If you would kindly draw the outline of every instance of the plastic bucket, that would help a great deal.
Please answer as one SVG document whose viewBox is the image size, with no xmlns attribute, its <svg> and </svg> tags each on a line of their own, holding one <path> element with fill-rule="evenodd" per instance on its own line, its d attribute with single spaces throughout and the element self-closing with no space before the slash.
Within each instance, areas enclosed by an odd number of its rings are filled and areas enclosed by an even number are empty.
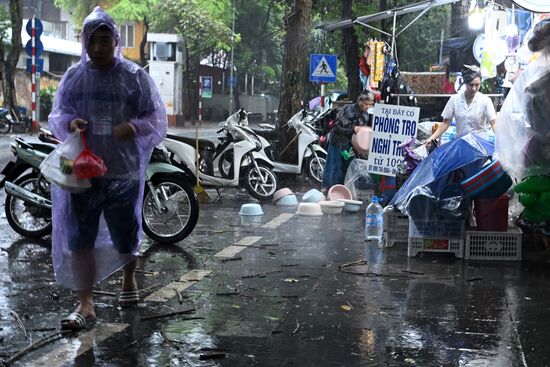
<svg viewBox="0 0 550 367">
<path fill-rule="evenodd" d="M 474 200 L 474 213 L 477 225 L 477 230 L 484 231 L 507 231 L 508 227 L 508 209 L 509 195 L 505 194 L 495 199 L 481 199 L 479 198 Z"/>
</svg>

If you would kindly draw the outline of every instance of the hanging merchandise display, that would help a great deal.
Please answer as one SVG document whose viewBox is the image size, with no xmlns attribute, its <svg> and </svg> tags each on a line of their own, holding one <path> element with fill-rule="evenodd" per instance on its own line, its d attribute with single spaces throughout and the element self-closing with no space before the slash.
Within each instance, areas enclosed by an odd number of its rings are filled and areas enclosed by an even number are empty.
<svg viewBox="0 0 550 367">
<path fill-rule="evenodd" d="M 384 51 L 385 45 L 383 41 L 378 41 L 380 42 L 376 42 L 375 62 L 375 66 L 373 80 L 376 83 L 381 82 L 383 78 L 384 74 L 384 66 L 385 62 Z"/>
</svg>

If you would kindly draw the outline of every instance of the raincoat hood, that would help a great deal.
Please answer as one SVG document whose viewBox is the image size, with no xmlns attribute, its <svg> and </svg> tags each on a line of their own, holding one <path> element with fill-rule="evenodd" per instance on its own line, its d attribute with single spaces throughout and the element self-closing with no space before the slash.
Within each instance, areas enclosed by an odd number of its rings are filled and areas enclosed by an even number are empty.
<svg viewBox="0 0 550 367">
<path fill-rule="evenodd" d="M 114 19 L 99 6 L 96 6 L 92 12 L 84 19 L 82 31 L 82 52 L 81 59 L 85 62 L 89 60 L 86 49 L 91 35 L 102 26 L 108 28 L 112 33 L 116 41 L 115 57 L 119 59 L 123 57 L 122 56 L 120 41 L 120 37 Z"/>
</svg>

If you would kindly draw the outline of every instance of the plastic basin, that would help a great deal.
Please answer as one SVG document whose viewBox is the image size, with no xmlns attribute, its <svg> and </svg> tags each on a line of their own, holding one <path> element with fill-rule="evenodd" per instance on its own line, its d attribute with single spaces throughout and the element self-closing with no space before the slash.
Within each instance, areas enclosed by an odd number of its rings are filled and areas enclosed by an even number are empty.
<svg viewBox="0 0 550 367">
<path fill-rule="evenodd" d="M 335 201 L 341 199 L 345 199 L 352 200 L 352 195 L 350 191 L 346 186 L 339 184 L 338 184 L 331 187 L 328 192 L 328 200 L 333 201 Z"/>
<path fill-rule="evenodd" d="M 302 202 L 305 202 L 316 203 L 320 201 L 324 200 L 324 196 L 321 191 L 320 191 L 316 189 L 312 189 L 308 191 L 302 196 Z"/>
<path fill-rule="evenodd" d="M 357 133 L 353 134 L 351 142 L 354 148 L 359 154 L 364 155 L 368 154 L 369 150 L 370 136 L 371 136 L 372 128 L 368 127 L 361 127 Z"/>
<path fill-rule="evenodd" d="M 316 203 L 300 203 L 297 209 L 296 214 L 306 216 L 322 216 L 323 214 L 320 204 Z"/>
<path fill-rule="evenodd" d="M 260 205 L 261 204 L 253 203 L 246 203 L 248 204 L 243 204 L 240 209 L 239 214 L 243 216 L 254 216 L 263 215 L 263 211 Z"/>
<path fill-rule="evenodd" d="M 338 201 L 343 202 L 344 206 L 343 210 L 345 211 L 352 212 L 358 212 L 363 204 L 363 202 L 362 201 L 354 200 L 343 199 L 339 199 Z"/>
<path fill-rule="evenodd" d="M 276 205 L 279 206 L 293 206 L 298 205 L 298 203 L 296 195 L 292 194 L 281 197 L 278 201 L 277 199 Z"/>
<path fill-rule="evenodd" d="M 328 214 L 341 214 L 343 209 L 345 205 L 346 204 L 340 201 L 322 201 L 318 203 L 321 207 L 322 212 Z"/>
<path fill-rule="evenodd" d="M 275 203 L 280 199 L 285 196 L 293 194 L 292 190 L 287 187 L 288 188 L 282 188 L 276 191 L 273 195 L 272 201 Z"/>
</svg>

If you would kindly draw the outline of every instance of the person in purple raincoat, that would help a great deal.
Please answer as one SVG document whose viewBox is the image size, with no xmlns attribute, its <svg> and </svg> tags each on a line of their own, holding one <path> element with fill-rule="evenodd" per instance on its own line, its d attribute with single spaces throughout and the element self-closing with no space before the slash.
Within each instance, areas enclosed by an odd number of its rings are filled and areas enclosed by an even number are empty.
<svg viewBox="0 0 550 367">
<path fill-rule="evenodd" d="M 123 268 L 122 289 L 119 298 L 120 306 L 127 306 L 135 303 L 140 299 L 134 274 L 142 233 L 141 213 L 143 197 L 145 171 L 154 146 L 161 142 L 167 131 L 167 120 L 165 108 L 154 82 L 142 68 L 122 57 L 119 37 L 115 21 L 98 6 L 84 20 L 82 35 L 82 54 L 80 62 L 70 68 L 65 74 L 59 86 L 49 118 L 49 127 L 55 136 L 64 141 L 76 129 L 84 130 L 89 148 L 104 161 L 108 171 L 104 176 L 92 179 L 92 187 L 83 193 L 70 193 L 52 184 L 52 254 L 56 281 L 64 286 L 78 291 L 79 304 L 74 311 L 61 321 L 62 329 L 76 330 L 86 327 L 86 322 L 96 318 L 92 290 L 94 285 L 119 269 Z"/>
</svg>

